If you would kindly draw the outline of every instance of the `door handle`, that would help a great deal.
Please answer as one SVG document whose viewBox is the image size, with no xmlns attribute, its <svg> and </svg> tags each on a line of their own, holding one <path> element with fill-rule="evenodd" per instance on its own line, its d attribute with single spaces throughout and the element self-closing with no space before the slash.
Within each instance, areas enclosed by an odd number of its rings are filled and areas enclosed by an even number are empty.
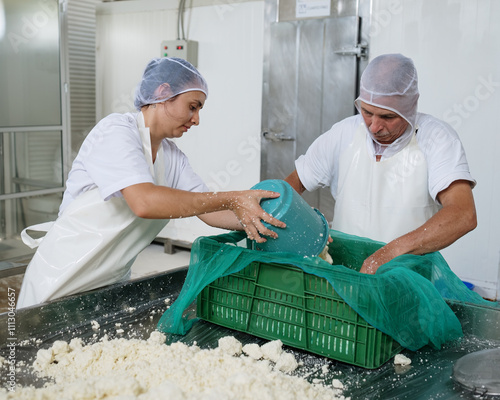
<svg viewBox="0 0 500 400">
<path fill-rule="evenodd" d="M 295 141 L 295 138 L 291 137 L 292 136 L 287 136 L 283 133 L 279 133 L 269 132 L 266 131 L 262 133 L 262 136 L 266 139 L 274 142 L 287 141 Z"/>
<path fill-rule="evenodd" d="M 344 55 L 355 56 L 359 58 L 366 58 L 368 54 L 368 45 L 363 43 L 362 44 L 358 44 L 353 47 L 349 48 L 343 48 L 340 50 L 334 51 L 335 54 Z"/>
</svg>

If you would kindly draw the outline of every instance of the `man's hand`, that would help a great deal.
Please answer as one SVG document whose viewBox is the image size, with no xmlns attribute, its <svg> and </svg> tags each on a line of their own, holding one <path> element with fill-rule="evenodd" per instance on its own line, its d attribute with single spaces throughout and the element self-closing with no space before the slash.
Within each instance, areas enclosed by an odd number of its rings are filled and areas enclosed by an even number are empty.
<svg viewBox="0 0 500 400">
<path fill-rule="evenodd" d="M 375 274 L 379 267 L 384 264 L 388 262 L 398 255 L 400 255 L 390 249 L 392 242 L 390 244 L 383 247 L 374 253 L 365 260 L 360 271 L 361 273 L 370 274 Z"/>
</svg>

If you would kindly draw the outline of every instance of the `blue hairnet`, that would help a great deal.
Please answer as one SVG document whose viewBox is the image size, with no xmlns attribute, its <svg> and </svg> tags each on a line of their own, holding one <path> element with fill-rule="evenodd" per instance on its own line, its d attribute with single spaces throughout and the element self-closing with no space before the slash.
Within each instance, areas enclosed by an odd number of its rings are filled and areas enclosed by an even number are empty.
<svg viewBox="0 0 500 400">
<path fill-rule="evenodd" d="M 179 58 L 155 58 L 150 61 L 145 69 L 142 79 L 136 90 L 134 104 L 137 110 L 146 105 L 163 102 L 180 94 L 191 91 L 201 91 L 208 97 L 208 89 L 206 81 L 194 66 L 187 61 Z"/>
</svg>

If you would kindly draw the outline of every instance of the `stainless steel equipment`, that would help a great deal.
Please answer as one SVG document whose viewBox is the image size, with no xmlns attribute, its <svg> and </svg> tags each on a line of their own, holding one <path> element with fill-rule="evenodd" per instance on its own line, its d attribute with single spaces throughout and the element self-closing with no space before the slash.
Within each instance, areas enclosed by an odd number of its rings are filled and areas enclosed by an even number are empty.
<svg viewBox="0 0 500 400">
<path fill-rule="evenodd" d="M 282 179 L 293 171 L 295 159 L 305 152 L 314 139 L 327 130 L 336 122 L 355 113 L 354 101 L 361 72 L 367 64 L 370 0 L 332 0 L 328 16 L 303 18 L 296 12 L 299 1 L 287 0 L 266 0 L 262 120 L 261 163 L 261 179 Z M 320 190 L 313 193 L 305 193 L 304 197 L 310 205 L 322 211 L 330 222 L 333 216 L 333 200 L 327 190 Z"/>
<path fill-rule="evenodd" d="M 169 299 L 171 304 L 179 294 L 187 272 L 187 268 L 156 275 L 123 284 L 118 284 L 83 294 L 70 297 L 39 306 L 15 311 L 15 323 L 9 325 L 8 313 L 0 314 L 0 356 L 7 357 L 10 350 L 6 345 L 14 343 L 16 362 L 26 362 L 16 376 L 17 385 L 32 384 L 39 388 L 46 381 L 37 379 L 26 366 L 31 364 L 39 348 L 47 348 L 56 340 L 70 340 L 74 337 L 81 337 L 86 341 L 99 340 L 106 332 L 110 337 L 141 338 L 146 339 L 153 330 L 166 307 L 165 299 Z M 319 357 L 303 351 L 288 349 L 305 364 L 296 373 L 311 381 L 317 378 L 327 383 L 333 378 L 341 380 L 346 387 L 344 395 L 356 399 L 474 399 L 473 394 L 454 384 L 451 378 L 454 362 L 468 353 L 500 347 L 500 309 L 479 307 L 461 303 L 449 303 L 461 320 L 466 335 L 463 339 L 446 344 L 442 349 L 436 350 L 426 347 L 416 352 L 407 351 L 403 353 L 412 360 L 411 365 L 404 367 L 395 366 L 390 361 L 377 370 L 368 370 Z M 226 335 L 233 335 L 243 343 L 264 343 L 265 340 L 198 320 L 185 337 L 169 336 L 168 342 L 181 340 L 189 345 L 195 343 L 204 348 L 215 347 L 219 338 Z M 97 321 L 102 328 L 97 332 L 92 329 L 92 320 Z M 121 337 L 115 327 L 120 322 L 125 331 Z M 329 371 L 326 377 L 321 374 L 323 365 L 328 365 Z M 5 387 L 7 377 L 2 373 L 0 384 Z M 487 322 L 488 327 L 477 325 L 477 321 Z M 194 303 L 187 312 L 195 314 Z"/>
<path fill-rule="evenodd" d="M 488 397 L 495 397 L 500 398 L 500 348 L 495 348 L 475 352 L 465 355 L 456 362 L 453 369 L 453 379 L 465 388 L 478 396 Z"/>
</svg>

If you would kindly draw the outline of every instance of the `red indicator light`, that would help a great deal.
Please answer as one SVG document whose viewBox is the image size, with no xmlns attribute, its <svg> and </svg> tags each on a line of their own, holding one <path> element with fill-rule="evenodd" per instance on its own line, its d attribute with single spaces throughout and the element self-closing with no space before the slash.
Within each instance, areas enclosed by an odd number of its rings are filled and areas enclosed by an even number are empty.
<svg viewBox="0 0 500 400">
<path fill-rule="evenodd" d="M 183 48 L 183 46 L 182 45 L 178 45 L 176 48 L 178 49 L 176 50 L 182 50 Z"/>
<path fill-rule="evenodd" d="M 164 48 L 166 51 L 168 48 L 168 46 L 165 45 Z"/>
</svg>

